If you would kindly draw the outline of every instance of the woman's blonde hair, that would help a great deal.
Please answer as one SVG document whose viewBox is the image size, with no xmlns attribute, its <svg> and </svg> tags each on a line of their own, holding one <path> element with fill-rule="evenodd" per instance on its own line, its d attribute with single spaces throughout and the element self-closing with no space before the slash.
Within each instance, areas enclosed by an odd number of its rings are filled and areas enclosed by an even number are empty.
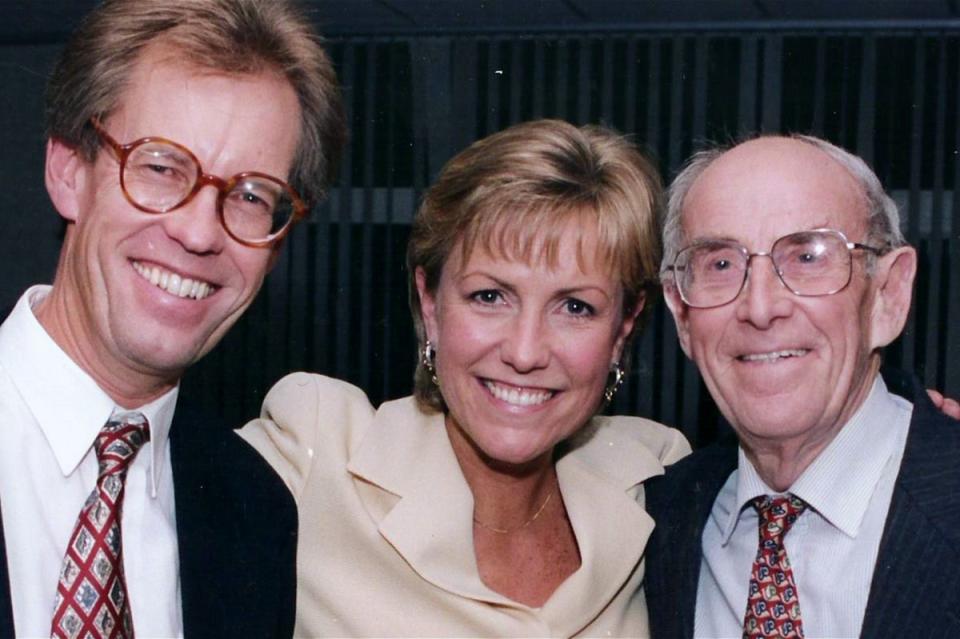
<svg viewBox="0 0 960 639">
<path fill-rule="evenodd" d="M 465 261 L 477 245 L 488 252 L 522 260 L 544 259 L 552 265 L 563 259 L 582 259 L 582 255 L 570 256 L 557 254 L 561 239 L 571 224 L 595 228 L 599 262 L 616 274 L 623 287 L 624 313 L 630 313 L 643 298 L 649 303 L 656 289 L 660 250 L 657 220 L 663 188 L 657 171 L 632 143 L 613 130 L 596 126 L 577 127 L 559 120 L 540 120 L 519 124 L 476 142 L 449 161 L 426 193 L 414 219 L 407 251 L 407 261 L 410 307 L 421 353 L 427 339 L 414 275 L 418 267 L 424 269 L 426 289 L 435 292 L 444 266 L 455 248 L 462 246 Z M 442 395 L 418 356 L 414 394 L 421 407 L 429 412 L 446 410 Z"/>
</svg>

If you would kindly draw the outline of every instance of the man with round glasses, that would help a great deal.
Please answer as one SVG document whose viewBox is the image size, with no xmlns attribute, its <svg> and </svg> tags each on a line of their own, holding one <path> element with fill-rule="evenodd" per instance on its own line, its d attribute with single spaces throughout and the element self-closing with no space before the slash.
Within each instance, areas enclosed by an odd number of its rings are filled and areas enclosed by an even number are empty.
<svg viewBox="0 0 960 639">
<path fill-rule="evenodd" d="M 698 451 L 649 485 L 647 507 L 658 523 L 648 548 L 646 592 L 654 637 L 853 637 L 950 636 L 957 633 L 954 611 L 960 602 L 960 580 L 952 569 L 960 547 L 960 427 L 934 407 L 917 383 L 902 396 L 891 392 L 879 373 L 882 349 L 901 333 L 908 315 L 917 258 L 900 233 L 897 209 L 864 161 L 820 138 L 771 136 L 696 154 L 672 184 L 664 232 L 663 282 L 683 350 L 691 357 L 736 437 Z"/>
<path fill-rule="evenodd" d="M 327 189 L 345 138 L 342 107 L 334 71 L 308 18 L 286 0 L 104 0 L 80 24 L 50 76 L 47 100 L 48 135 L 45 180 L 52 203 L 67 223 L 54 285 L 30 287 L 0 329 L 0 636 L 113 637 L 270 637 L 292 635 L 295 594 L 296 510 L 287 488 L 253 449 L 215 419 L 177 405 L 179 380 L 186 369 L 213 348 L 253 301 L 290 228 Z"/>
</svg>

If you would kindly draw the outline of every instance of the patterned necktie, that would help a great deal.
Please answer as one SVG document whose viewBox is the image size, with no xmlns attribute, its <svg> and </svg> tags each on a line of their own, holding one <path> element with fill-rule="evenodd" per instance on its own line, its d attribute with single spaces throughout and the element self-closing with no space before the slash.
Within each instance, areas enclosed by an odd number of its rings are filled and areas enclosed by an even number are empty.
<svg viewBox="0 0 960 639">
<path fill-rule="evenodd" d="M 804 637 L 797 590 L 789 560 L 783 545 L 783 538 L 806 507 L 805 503 L 795 496 L 790 495 L 773 499 L 768 496 L 757 497 L 751 502 L 759 515 L 759 538 L 758 549 L 751 576 L 747 606 L 744 621 L 743 639 L 749 639 L 763 637 L 800 638 Z"/>
<path fill-rule="evenodd" d="M 140 448 L 149 438 L 148 422 L 140 412 L 129 412 L 112 416 L 94 442 L 99 468 L 97 483 L 80 512 L 77 523 L 70 538 L 62 566 L 55 600 L 51 636 L 56 638 L 133 639 L 134 633 L 124 576 L 121 538 L 121 516 L 125 479 L 129 465 Z"/>
</svg>

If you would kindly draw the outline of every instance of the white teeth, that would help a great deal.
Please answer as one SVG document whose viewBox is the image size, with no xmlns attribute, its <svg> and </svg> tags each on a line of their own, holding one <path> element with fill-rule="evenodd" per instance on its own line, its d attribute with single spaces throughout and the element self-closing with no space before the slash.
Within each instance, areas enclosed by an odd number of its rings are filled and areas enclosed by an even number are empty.
<svg viewBox="0 0 960 639">
<path fill-rule="evenodd" d="M 519 389 L 515 387 L 502 387 L 490 381 L 485 381 L 484 384 L 494 397 L 507 403 L 520 406 L 529 406 L 542 404 L 552 397 L 553 393 L 549 391 L 537 390 Z"/>
<path fill-rule="evenodd" d="M 806 349 L 790 349 L 765 353 L 759 353 L 740 356 L 740 360 L 749 361 L 772 362 L 784 358 L 804 356 L 810 350 Z"/>
<path fill-rule="evenodd" d="M 146 280 L 171 294 L 182 298 L 187 297 L 199 300 L 204 299 L 214 292 L 214 286 L 208 283 L 184 277 L 162 269 L 156 266 L 147 266 L 137 262 L 132 262 L 135 270 Z"/>
</svg>

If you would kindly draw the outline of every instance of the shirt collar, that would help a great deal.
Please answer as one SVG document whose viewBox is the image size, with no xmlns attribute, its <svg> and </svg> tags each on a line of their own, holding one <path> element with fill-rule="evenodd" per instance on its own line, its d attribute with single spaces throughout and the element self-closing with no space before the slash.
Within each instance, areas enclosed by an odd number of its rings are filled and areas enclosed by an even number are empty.
<svg viewBox="0 0 960 639">
<path fill-rule="evenodd" d="M 897 429 L 882 427 L 897 408 L 881 377 L 877 375 L 866 400 L 829 444 L 787 491 L 802 499 L 832 525 L 851 538 L 856 538 L 867 511 L 871 497 L 881 477 L 887 460 L 896 452 L 898 437 Z M 738 452 L 738 464 L 735 508 L 728 513 L 723 532 L 723 543 L 727 543 L 735 529 L 742 513 L 752 499 L 760 495 L 777 494 L 761 478 L 741 447 Z"/>
<path fill-rule="evenodd" d="M 138 410 L 148 418 L 150 431 L 150 455 L 151 493 L 155 498 L 158 482 L 164 467 L 166 445 L 178 394 L 178 386 L 142 407 L 118 407 L 93 379 L 62 350 L 40 324 L 32 310 L 50 291 L 50 286 L 34 286 L 26 291 L 0 329 L 0 362 L 38 423 L 65 477 L 73 473 L 91 448 L 101 428 L 116 410 Z"/>
</svg>

